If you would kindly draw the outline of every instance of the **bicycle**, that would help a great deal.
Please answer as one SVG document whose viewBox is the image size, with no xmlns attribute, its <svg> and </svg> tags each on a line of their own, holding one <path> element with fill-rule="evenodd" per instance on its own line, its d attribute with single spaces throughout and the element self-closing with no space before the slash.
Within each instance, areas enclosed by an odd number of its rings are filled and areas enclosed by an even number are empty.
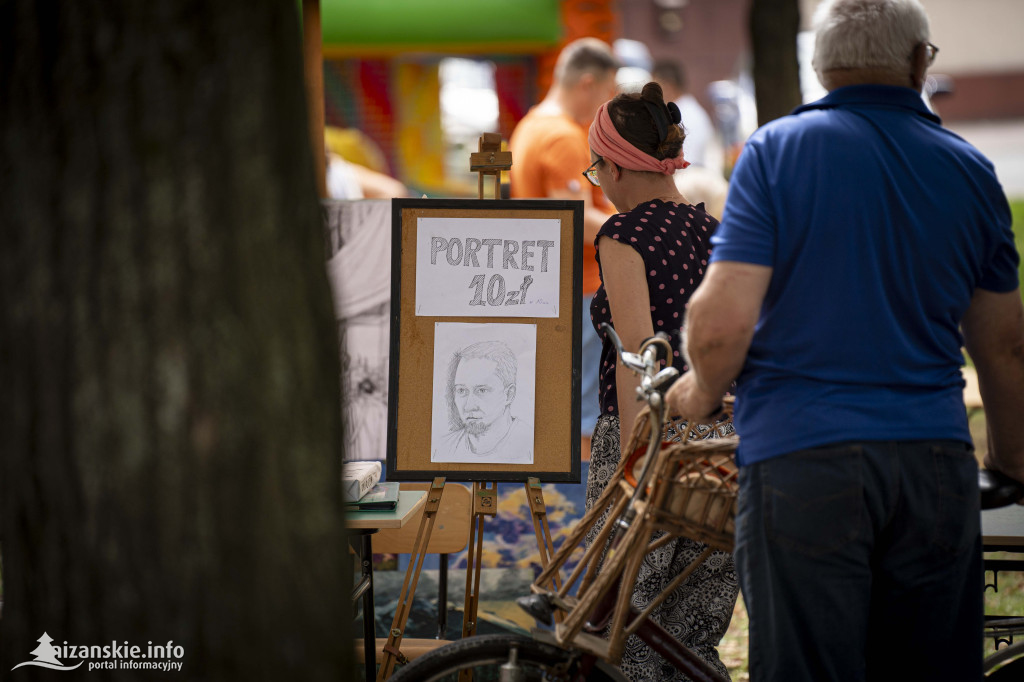
<svg viewBox="0 0 1024 682">
<path fill-rule="evenodd" d="M 987 618 L 984 629 L 984 636 L 995 641 L 996 647 L 994 652 L 985 657 L 983 664 L 983 672 L 987 682 L 1015 682 L 1024 679 L 1024 615 L 1015 617 Z M 1024 496 L 1024 486 L 996 472 L 982 471 L 979 475 L 983 509 L 992 509 L 1012 504 Z M 1021 562 L 1010 561 L 1005 569 L 993 568 L 994 573 L 999 570 L 1024 570 L 1021 566 Z M 992 587 L 997 590 L 995 574 L 993 580 Z M 1014 642 L 1014 637 L 1022 637 L 1019 641 Z"/>
<path fill-rule="evenodd" d="M 695 424 L 683 424 L 667 418 L 663 394 L 679 374 L 671 365 L 659 370 L 673 352 L 664 335 L 648 338 L 636 354 L 624 351 L 614 329 L 606 328 L 624 365 L 641 376 L 640 395 L 647 403 L 633 427 L 630 457 L 623 459 L 598 502 L 586 513 L 530 587 L 532 593 L 516 602 L 536 619 L 555 630 L 533 629 L 532 637 L 510 634 L 481 635 L 450 643 L 409 663 L 389 678 L 395 682 L 429 682 L 457 675 L 460 681 L 495 679 L 506 682 L 544 679 L 570 681 L 626 681 L 617 665 L 629 634 L 636 634 L 693 681 L 721 682 L 721 676 L 649 618 L 652 611 L 715 549 L 732 550 L 738 469 L 734 464 L 737 436 L 700 439 Z M 630 589 L 645 553 L 681 535 L 701 541 L 709 547 L 640 614 L 630 604 Z M 980 471 L 979 476 L 983 509 L 1007 505 L 1024 497 L 1024 486 L 994 472 Z M 607 523 L 567 578 L 560 575 L 567 561 L 606 510 L 610 510 Z M 1024 658 L 1015 659 L 986 678 L 998 682 L 1020 679 Z M 1024 639 L 987 658 L 987 675 L 994 665 L 1024 653 Z M 994 623 L 1005 635 L 1024 634 L 1023 617 L 1010 624 Z M 711 435 L 731 419 L 731 403 L 727 402 L 724 419 L 716 423 Z M 612 622 L 609 640 L 597 636 Z M 574 597 L 567 590 L 582 577 Z M 600 565 L 606 541 L 611 549 Z M 667 532 L 650 543 L 655 530 Z M 665 434 L 677 440 L 664 441 Z"/>
<path fill-rule="evenodd" d="M 533 679 L 578 680 L 626 680 L 617 668 L 627 637 L 635 634 L 694 681 L 721 682 L 722 677 L 649 617 L 652 612 L 716 549 L 732 551 L 737 471 L 734 460 L 738 437 L 718 437 L 732 418 L 729 412 L 709 428 L 667 419 L 663 393 L 679 375 L 669 362 L 673 351 L 665 334 L 646 339 L 637 353 L 625 352 L 613 328 L 605 326 L 624 366 L 642 376 L 638 394 L 647 404 L 632 427 L 631 456 L 623 459 L 598 502 L 587 512 L 532 584 L 531 595 L 516 600 L 523 609 L 555 630 L 534 629 L 532 637 L 502 634 L 478 636 L 451 643 L 417 659 L 397 671 L 391 680 L 437 680 L 459 672 L 459 679 L 470 679 L 465 670 L 473 670 L 472 679 L 499 679 L 505 682 Z M 639 614 L 630 604 L 631 589 L 645 554 L 682 535 L 705 543 L 708 547 Z M 567 578 L 561 574 L 569 560 L 607 510 L 609 518 Z M 606 640 L 599 636 L 610 622 L 612 635 Z M 574 597 L 568 591 L 582 577 Z"/>
</svg>

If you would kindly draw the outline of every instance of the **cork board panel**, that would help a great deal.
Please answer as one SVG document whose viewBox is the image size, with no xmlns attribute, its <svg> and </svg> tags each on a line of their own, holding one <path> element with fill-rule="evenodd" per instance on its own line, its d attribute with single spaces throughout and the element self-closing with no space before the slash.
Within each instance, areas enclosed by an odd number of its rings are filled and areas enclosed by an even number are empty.
<svg viewBox="0 0 1024 682">
<path fill-rule="evenodd" d="M 402 481 L 429 481 L 440 475 L 452 481 L 526 481 L 529 476 L 544 482 L 580 482 L 580 426 L 579 422 L 581 331 L 582 202 L 559 200 L 396 199 L 392 203 L 392 280 L 387 457 L 387 479 Z M 431 434 L 435 387 L 435 326 L 439 323 L 502 324 L 536 325 L 536 356 L 535 360 L 532 464 L 431 461 Z M 416 315 L 418 222 L 423 218 L 514 219 L 551 219 L 559 221 L 558 265 L 559 269 L 557 317 L 489 316 L 490 312 L 505 312 L 500 308 L 487 309 L 487 316 Z"/>
</svg>

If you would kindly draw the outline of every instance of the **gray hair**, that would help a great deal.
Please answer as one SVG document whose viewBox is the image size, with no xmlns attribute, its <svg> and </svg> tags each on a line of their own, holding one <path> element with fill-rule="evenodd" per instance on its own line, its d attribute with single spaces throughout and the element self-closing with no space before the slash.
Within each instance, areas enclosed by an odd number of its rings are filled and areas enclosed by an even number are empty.
<svg viewBox="0 0 1024 682">
<path fill-rule="evenodd" d="M 456 375 L 460 362 L 464 359 L 485 359 L 496 363 L 495 373 L 501 381 L 505 389 L 516 384 L 517 372 L 517 358 L 507 344 L 499 341 L 482 341 L 467 346 L 453 353 L 448 363 L 448 379 L 446 389 L 446 398 L 449 410 L 449 422 L 452 429 L 462 428 L 463 424 L 459 416 L 454 396 Z"/>
<path fill-rule="evenodd" d="M 820 80 L 824 81 L 823 73 L 830 70 L 870 68 L 905 72 L 909 66 L 914 49 L 929 39 L 929 23 L 924 9 L 918 0 L 823 0 L 815 12 L 814 21 L 816 40 L 812 64 Z"/>
<path fill-rule="evenodd" d="M 554 81 L 563 87 L 571 87 L 586 73 L 590 73 L 599 78 L 613 74 L 619 68 L 619 62 L 614 55 L 611 47 L 602 40 L 591 37 L 585 37 L 574 41 L 565 46 L 560 53 L 554 69 Z"/>
</svg>

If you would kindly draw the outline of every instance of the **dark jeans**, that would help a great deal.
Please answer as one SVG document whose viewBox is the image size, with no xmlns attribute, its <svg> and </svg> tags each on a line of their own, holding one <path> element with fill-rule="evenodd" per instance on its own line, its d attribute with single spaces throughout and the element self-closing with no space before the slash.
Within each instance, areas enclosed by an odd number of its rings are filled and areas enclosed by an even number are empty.
<svg viewBox="0 0 1024 682">
<path fill-rule="evenodd" d="M 750 621 L 750 668 L 752 681 L 954 680 L 961 682 L 981 679 L 983 606 L 983 580 L 977 464 L 970 446 L 957 441 L 851 442 L 795 452 L 746 467 L 741 471 L 736 533 L 735 560 Z"/>
</svg>

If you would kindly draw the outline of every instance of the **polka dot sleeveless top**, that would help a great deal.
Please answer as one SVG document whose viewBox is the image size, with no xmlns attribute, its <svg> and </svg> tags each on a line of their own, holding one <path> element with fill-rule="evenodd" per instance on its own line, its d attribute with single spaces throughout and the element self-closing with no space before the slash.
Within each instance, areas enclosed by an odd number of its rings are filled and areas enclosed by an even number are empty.
<svg viewBox="0 0 1024 682">
<path fill-rule="evenodd" d="M 679 352 L 680 332 L 687 302 L 701 280 L 706 270 L 710 253 L 710 238 L 719 222 L 704 212 L 704 204 L 690 206 L 655 200 L 642 204 L 627 213 L 611 216 L 600 229 L 595 244 L 604 236 L 632 247 L 642 256 L 647 276 L 653 327 L 655 332 L 663 331 L 669 334 L 674 352 L 673 364 L 681 373 L 687 369 Z M 616 388 L 616 352 L 610 339 L 600 331 L 600 323 L 607 322 L 614 326 L 601 271 L 601 284 L 591 302 L 591 320 L 603 342 L 600 370 L 600 405 L 602 414 L 618 415 L 618 406 Z M 600 266 L 600 250 L 596 257 Z"/>
</svg>

